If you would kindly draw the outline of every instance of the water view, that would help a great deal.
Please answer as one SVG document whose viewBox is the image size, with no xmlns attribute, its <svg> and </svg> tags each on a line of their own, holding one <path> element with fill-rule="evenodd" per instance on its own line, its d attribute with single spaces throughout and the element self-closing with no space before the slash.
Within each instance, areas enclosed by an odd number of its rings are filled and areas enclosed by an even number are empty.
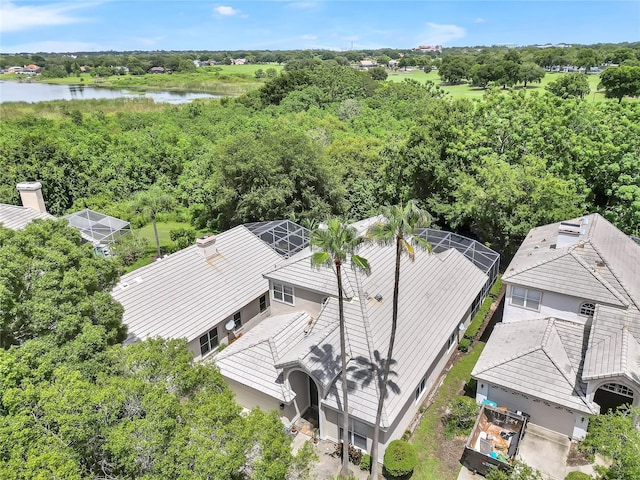
<svg viewBox="0 0 640 480">
<path fill-rule="evenodd" d="M 11 102 L 22 102 L 35 103 L 56 100 L 75 100 L 129 98 L 150 98 L 157 103 L 165 103 L 178 104 L 187 103 L 198 98 L 218 98 L 222 96 L 203 93 L 173 92 L 137 92 L 128 90 L 78 85 L 60 85 L 5 81 L 0 81 L 0 103 Z"/>
</svg>

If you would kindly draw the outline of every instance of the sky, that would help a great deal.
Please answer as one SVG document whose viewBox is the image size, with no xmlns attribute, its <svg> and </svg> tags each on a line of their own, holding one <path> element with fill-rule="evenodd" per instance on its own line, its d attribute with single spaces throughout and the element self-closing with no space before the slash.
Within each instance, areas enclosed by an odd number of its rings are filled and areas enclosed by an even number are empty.
<svg viewBox="0 0 640 480">
<path fill-rule="evenodd" d="M 0 0 L 0 53 L 153 50 L 250 50 L 319 49 L 337 50 L 391 48 L 413 48 L 421 45 L 466 46 L 489 45 L 524 45 L 554 43 L 583 44 L 640 41 L 640 0 L 622 1 L 479 1 L 348 1 L 344 0 L 302 1 L 272 0 L 255 1 L 161 0 L 112 0 L 34 1 Z"/>
</svg>

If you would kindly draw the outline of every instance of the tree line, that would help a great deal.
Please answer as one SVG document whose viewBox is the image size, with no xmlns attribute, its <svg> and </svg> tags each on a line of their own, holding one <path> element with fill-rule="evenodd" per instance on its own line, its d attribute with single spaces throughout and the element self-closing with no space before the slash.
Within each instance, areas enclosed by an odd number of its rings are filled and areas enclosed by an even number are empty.
<svg viewBox="0 0 640 480">
<path fill-rule="evenodd" d="M 434 84 L 378 82 L 367 73 L 327 63 L 311 63 L 268 80 L 262 88 L 241 97 L 169 107 L 154 112 L 106 114 L 89 109 L 85 114 L 64 103 L 57 118 L 22 116 L 1 119 L 0 157 L 5 168 L 0 171 L 0 202 L 18 204 L 15 183 L 26 180 L 41 180 L 49 211 L 58 215 L 88 207 L 140 224 L 142 220 L 131 210 L 128 198 L 155 185 L 175 200 L 177 215 L 197 227 L 220 231 L 244 222 L 288 218 L 310 226 L 332 214 L 352 221 L 378 213 L 380 206 L 416 199 L 434 215 L 437 226 L 471 235 L 509 256 L 531 227 L 591 212 L 600 212 L 623 231 L 637 234 L 640 224 L 640 161 L 637 153 L 640 143 L 640 109 L 638 103 L 589 102 L 541 93 L 489 88 L 481 101 L 449 98 Z"/>
</svg>

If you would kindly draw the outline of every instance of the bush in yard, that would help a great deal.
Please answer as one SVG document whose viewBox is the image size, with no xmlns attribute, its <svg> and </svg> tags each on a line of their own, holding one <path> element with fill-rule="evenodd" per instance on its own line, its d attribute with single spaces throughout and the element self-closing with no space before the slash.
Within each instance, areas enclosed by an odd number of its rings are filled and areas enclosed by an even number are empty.
<svg viewBox="0 0 640 480">
<path fill-rule="evenodd" d="M 476 420 L 479 408 L 474 398 L 463 396 L 458 396 L 451 400 L 447 407 L 447 413 L 443 419 L 445 426 L 445 430 L 444 434 L 445 438 L 450 439 L 456 436 L 465 435 L 469 434 Z"/>
<path fill-rule="evenodd" d="M 370 471 L 371 467 L 371 456 L 368 454 L 364 454 L 361 459 L 360 465 L 360 469 L 364 471 Z"/>
<path fill-rule="evenodd" d="M 395 440 L 390 443 L 385 452 L 384 459 L 384 470 L 392 477 L 403 477 L 412 473 L 417 463 L 417 455 L 413 446 L 407 442 L 402 440 Z"/>
<path fill-rule="evenodd" d="M 593 480 L 593 477 L 585 473 L 577 471 L 573 471 L 575 472 L 570 472 L 565 478 L 565 480 Z"/>
<path fill-rule="evenodd" d="M 461 352 L 467 352 L 469 349 L 471 344 L 471 340 L 467 338 L 463 338 L 459 343 L 458 348 Z"/>
</svg>

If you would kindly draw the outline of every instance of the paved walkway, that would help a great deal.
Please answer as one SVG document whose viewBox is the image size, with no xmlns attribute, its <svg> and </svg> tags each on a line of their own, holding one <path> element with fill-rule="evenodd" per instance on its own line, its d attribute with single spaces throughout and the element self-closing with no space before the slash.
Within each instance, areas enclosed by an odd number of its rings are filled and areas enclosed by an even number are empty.
<svg viewBox="0 0 640 480">
<path fill-rule="evenodd" d="M 335 449 L 335 443 L 328 441 L 320 441 L 316 447 L 319 459 L 312 472 L 311 477 L 314 480 L 325 480 L 334 479 L 340 471 L 341 465 L 341 459 L 333 456 Z M 306 435 L 302 433 L 298 433 L 294 439 L 293 444 L 294 453 L 307 441 L 311 441 L 312 437 Z M 350 465 L 354 477 L 358 480 L 367 480 L 370 472 L 362 471 L 358 466 Z"/>
</svg>

